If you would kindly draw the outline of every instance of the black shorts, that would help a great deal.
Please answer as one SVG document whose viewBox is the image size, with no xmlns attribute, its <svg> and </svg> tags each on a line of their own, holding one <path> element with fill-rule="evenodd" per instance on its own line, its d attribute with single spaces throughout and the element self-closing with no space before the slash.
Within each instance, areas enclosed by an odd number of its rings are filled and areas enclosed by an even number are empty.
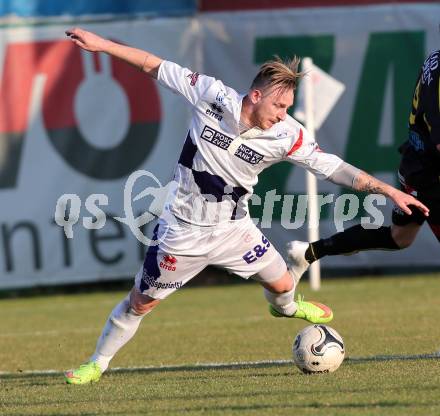
<svg viewBox="0 0 440 416">
<path fill-rule="evenodd" d="M 394 206 L 392 214 L 392 223 L 398 226 L 404 226 L 412 223 L 416 223 L 420 225 L 427 221 L 432 231 L 440 243 L 440 184 L 432 189 L 420 190 L 416 190 L 405 184 L 401 176 L 401 189 L 402 191 L 415 197 L 426 206 L 430 209 L 429 217 L 425 217 L 421 211 L 414 207 L 409 206 L 412 211 L 411 215 L 406 214 L 398 207 Z"/>
</svg>

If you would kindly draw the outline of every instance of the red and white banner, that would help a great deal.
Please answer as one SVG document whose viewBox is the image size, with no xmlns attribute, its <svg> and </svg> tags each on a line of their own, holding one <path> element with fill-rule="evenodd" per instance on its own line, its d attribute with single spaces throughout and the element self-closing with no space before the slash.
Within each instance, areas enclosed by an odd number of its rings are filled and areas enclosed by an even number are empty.
<svg viewBox="0 0 440 416">
<path fill-rule="evenodd" d="M 133 218 L 145 212 L 153 200 L 131 198 L 149 187 L 155 189 L 168 183 L 186 134 L 190 109 L 182 99 L 163 89 L 137 70 L 109 57 L 82 52 L 66 40 L 63 26 L 2 27 L 0 33 L 0 288 L 89 281 L 133 276 L 142 262 L 145 249 L 121 218 L 127 217 L 126 200 L 130 201 Z M 84 24 L 85 28 L 121 42 L 150 51 L 162 57 L 216 77 L 244 93 L 261 63 L 276 54 L 283 56 L 311 56 L 316 65 L 347 86 L 335 108 L 324 122 L 317 137 L 321 147 L 376 175 L 394 183 L 399 157 L 395 148 L 406 138 L 406 120 L 417 72 L 427 52 L 438 47 L 438 20 L 440 4 L 399 4 L 362 7 L 325 7 L 203 13 L 194 18 L 172 18 Z M 272 218 L 259 224 L 282 253 L 287 240 L 306 238 L 306 230 L 300 219 L 294 218 L 295 206 L 287 203 L 305 192 L 303 170 L 282 164 L 261 175 L 257 190 L 260 194 L 275 190 L 282 198 L 274 203 Z M 425 226 L 416 243 L 409 249 L 398 253 L 367 252 L 351 257 L 329 257 L 323 261 L 323 267 L 334 267 L 438 266 L 438 244 Z M 345 191 L 327 183 L 320 183 L 323 205 L 321 212 L 321 234 L 325 236 L 360 220 L 364 213 L 352 219 L 343 211 Z M 64 209 L 74 238 L 67 238 L 60 217 L 54 218 L 57 205 Z M 137 171 L 141 172 L 130 184 L 132 194 L 124 193 L 129 175 Z M 255 205 L 252 216 L 261 218 L 262 206 Z M 389 205 L 383 214 L 385 224 L 390 222 Z M 146 236 L 151 225 L 147 223 L 142 230 Z M 99 218 L 106 224 L 102 227 L 96 227 Z M 71 197 L 60 202 L 62 194 Z"/>
<path fill-rule="evenodd" d="M 159 183 L 168 182 L 185 136 L 188 110 L 183 100 L 163 89 L 139 70 L 108 56 L 83 52 L 64 36 L 65 27 L 41 27 L 0 29 L 1 74 L 0 89 L 0 196 L 1 215 L 0 236 L 0 287 L 17 287 L 133 276 L 142 262 L 145 248 L 133 235 L 128 227 L 113 217 L 124 217 L 124 190 L 127 179 L 133 171 L 143 169 L 153 172 Z M 193 60 L 193 33 L 189 19 L 183 18 L 87 25 L 88 29 L 121 42 L 140 47 L 191 67 Z M 73 238 L 69 240 L 54 220 L 57 201 L 64 194 L 74 195 L 78 204 L 69 208 L 77 210 L 79 216 L 72 226 Z M 105 227 L 89 230 L 83 226 L 93 220 L 97 205 L 106 215 Z M 152 178 L 145 177 L 135 185 L 140 189 L 150 185 L 158 186 Z M 133 202 L 133 212 L 144 213 L 146 201 Z"/>
</svg>

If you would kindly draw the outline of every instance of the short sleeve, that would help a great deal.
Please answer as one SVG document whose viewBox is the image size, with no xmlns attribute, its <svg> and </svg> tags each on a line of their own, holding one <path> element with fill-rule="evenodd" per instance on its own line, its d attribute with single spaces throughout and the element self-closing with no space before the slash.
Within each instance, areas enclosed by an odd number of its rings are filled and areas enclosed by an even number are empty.
<svg viewBox="0 0 440 416">
<path fill-rule="evenodd" d="M 160 66 L 158 76 L 159 83 L 176 93 L 183 95 L 194 107 L 204 96 L 210 88 L 216 81 L 215 78 L 201 74 L 197 72 L 193 72 L 189 69 L 169 61 L 163 61 Z"/>
<path fill-rule="evenodd" d="M 308 170 L 320 179 L 327 179 L 340 165 L 344 161 L 336 155 L 325 152 L 321 150 L 316 142 L 303 126 L 299 131 L 286 155 L 285 160 L 289 161 Z"/>
</svg>

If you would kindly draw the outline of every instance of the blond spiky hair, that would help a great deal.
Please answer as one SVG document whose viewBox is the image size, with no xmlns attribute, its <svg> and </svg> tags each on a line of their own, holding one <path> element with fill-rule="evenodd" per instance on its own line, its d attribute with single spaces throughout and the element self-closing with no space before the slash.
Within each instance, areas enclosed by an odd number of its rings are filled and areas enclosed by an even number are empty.
<svg viewBox="0 0 440 416">
<path fill-rule="evenodd" d="M 262 89 L 269 88 L 274 90 L 278 89 L 281 91 L 292 89 L 294 91 L 297 85 L 297 81 L 305 74 L 303 72 L 299 72 L 298 69 L 301 59 L 295 56 L 293 58 L 286 60 L 282 60 L 279 56 L 275 55 L 273 59 L 264 63 L 260 68 L 258 73 L 251 84 L 251 89 Z"/>
</svg>

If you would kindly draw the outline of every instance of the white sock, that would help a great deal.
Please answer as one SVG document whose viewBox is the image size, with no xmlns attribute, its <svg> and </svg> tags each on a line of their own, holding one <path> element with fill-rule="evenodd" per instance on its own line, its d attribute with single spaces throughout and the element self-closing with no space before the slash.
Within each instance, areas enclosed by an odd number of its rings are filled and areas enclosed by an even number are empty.
<svg viewBox="0 0 440 416">
<path fill-rule="evenodd" d="M 287 316 L 291 316 L 295 313 L 297 309 L 297 305 L 294 299 L 295 288 L 287 292 L 280 294 L 274 293 L 264 288 L 264 294 L 266 299 L 272 306 L 275 310 L 282 314 Z"/>
<path fill-rule="evenodd" d="M 110 361 L 117 352 L 133 337 L 137 330 L 144 315 L 138 315 L 134 313 L 130 307 L 130 303 L 129 296 L 128 296 L 114 308 L 109 317 L 105 325 L 97 344 L 95 352 L 90 359 L 98 364 L 103 372 L 107 369 Z"/>
</svg>

